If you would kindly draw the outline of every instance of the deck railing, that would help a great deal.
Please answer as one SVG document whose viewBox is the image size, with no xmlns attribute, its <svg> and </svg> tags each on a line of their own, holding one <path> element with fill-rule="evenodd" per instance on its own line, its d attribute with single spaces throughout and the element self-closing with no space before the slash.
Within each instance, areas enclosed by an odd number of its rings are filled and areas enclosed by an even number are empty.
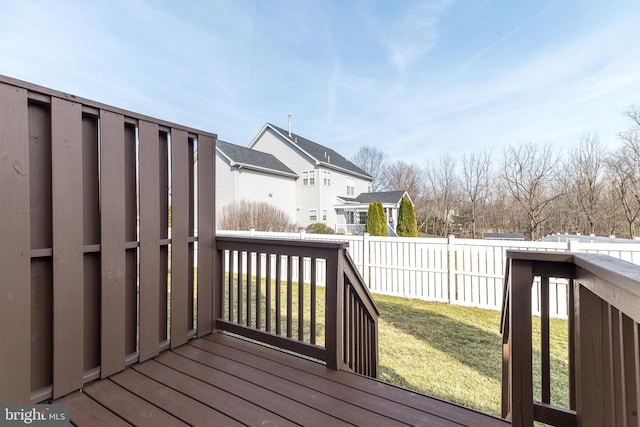
<svg viewBox="0 0 640 427">
<path fill-rule="evenodd" d="M 194 337 L 211 333 L 222 316 L 222 276 L 216 243 L 233 250 L 251 248 L 280 257 L 325 258 L 326 268 L 326 314 L 324 320 L 325 335 L 322 357 L 331 368 L 352 368 L 370 375 L 376 374 L 375 308 L 345 253 L 344 244 L 325 245 L 315 242 L 285 246 L 263 241 L 252 246 L 252 239 L 215 241 L 215 134 L 167 122 L 0 75 L 0 403 L 35 403 L 57 398 L 82 388 L 86 383 L 115 374 L 130 365 L 153 358 L 164 350 L 177 347 Z M 344 318 L 345 284 L 356 289 L 356 294 L 370 310 L 364 315 L 354 307 Z M 349 353 L 358 355 L 345 361 L 342 350 L 354 340 L 363 345 Z M 238 306 L 237 320 L 251 313 Z M 344 344 L 344 330 L 355 330 Z M 315 348 L 309 342 L 303 348 Z M 364 369 L 362 359 L 370 363 Z"/>
<path fill-rule="evenodd" d="M 533 426 L 534 420 L 557 426 L 639 426 L 638 410 L 640 406 L 640 361 L 639 338 L 640 306 L 640 267 L 608 256 L 587 254 L 563 254 L 508 251 L 502 330 L 503 334 L 503 417 L 511 420 L 514 426 Z M 550 343 L 549 336 L 549 281 L 552 277 L 570 279 L 568 302 L 570 315 L 568 323 L 569 397 L 569 408 L 556 407 L 551 401 Z M 542 307 L 541 314 L 541 402 L 534 401 L 533 382 L 531 287 L 535 276 L 540 278 Z"/>
<path fill-rule="evenodd" d="M 223 314 L 217 322 L 218 328 L 323 361 L 332 369 L 349 369 L 372 377 L 377 377 L 377 319 L 379 314 L 371 296 L 347 252 L 345 243 L 274 239 L 226 237 L 218 236 L 216 240 L 220 263 L 219 269 L 223 273 L 219 311 Z"/>
</svg>

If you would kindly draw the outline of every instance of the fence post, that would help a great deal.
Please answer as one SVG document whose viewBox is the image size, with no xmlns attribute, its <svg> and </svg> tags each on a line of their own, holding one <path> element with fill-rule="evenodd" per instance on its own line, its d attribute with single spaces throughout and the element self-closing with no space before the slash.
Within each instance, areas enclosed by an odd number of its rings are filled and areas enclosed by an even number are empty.
<svg viewBox="0 0 640 427">
<path fill-rule="evenodd" d="M 364 282 L 370 289 L 371 287 L 369 283 L 370 275 L 370 254 L 369 249 L 370 242 L 369 237 L 370 233 L 363 233 L 362 266 L 362 271 Z"/>
<path fill-rule="evenodd" d="M 456 284 L 455 257 L 455 235 L 449 235 L 447 241 L 447 272 L 448 294 L 448 302 L 451 303 L 452 299 L 456 299 Z"/>
<path fill-rule="evenodd" d="M 567 250 L 570 252 L 575 253 L 579 252 L 579 246 L 578 248 L 579 242 L 579 240 L 575 239 L 569 239 L 567 242 Z"/>
</svg>

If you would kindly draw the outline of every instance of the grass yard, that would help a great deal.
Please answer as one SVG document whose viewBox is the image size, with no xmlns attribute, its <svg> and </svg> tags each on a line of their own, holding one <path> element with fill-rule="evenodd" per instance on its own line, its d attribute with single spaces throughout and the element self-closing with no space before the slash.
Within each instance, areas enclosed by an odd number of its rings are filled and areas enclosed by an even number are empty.
<svg viewBox="0 0 640 427">
<path fill-rule="evenodd" d="M 494 415 L 500 416 L 502 341 L 499 329 L 500 323 L 500 312 L 382 295 L 373 295 L 381 312 L 379 324 L 380 379 L 384 381 Z M 552 318 L 550 327 L 551 335 L 552 403 L 568 408 L 567 321 Z M 540 399 L 539 360 L 539 317 L 533 322 L 534 342 L 534 398 Z"/>
<path fill-rule="evenodd" d="M 501 389 L 502 338 L 500 332 L 500 311 L 489 310 L 375 294 L 374 298 L 381 312 L 379 323 L 379 380 L 497 416 L 501 414 Z M 567 321 L 553 318 L 550 325 L 551 368 L 552 378 L 552 403 L 562 407 L 568 407 Z M 280 315 L 282 331 L 286 331 L 287 319 L 287 297 L 292 300 L 291 326 L 293 337 L 298 335 L 298 284 L 294 282 L 289 296 L 284 282 L 280 292 Z M 533 327 L 534 339 L 534 398 L 540 401 L 540 356 L 539 347 L 540 323 L 539 318 L 534 318 Z M 316 294 L 317 308 L 316 343 L 324 345 L 324 317 L 325 303 L 324 288 L 319 287 Z M 310 337 L 309 309 L 310 303 L 310 286 L 306 284 L 302 287 L 304 295 L 304 336 L 307 341 Z M 277 304 L 275 286 L 271 282 L 271 311 L 269 315 L 274 329 L 276 321 L 275 308 Z M 264 279 L 261 284 L 262 326 L 266 321 L 266 284 Z M 256 283 L 253 277 L 251 283 L 252 304 L 250 310 L 255 312 Z M 225 283 L 224 316 L 229 317 L 228 296 L 228 283 Z M 246 287 L 241 298 L 243 315 L 246 320 Z M 234 303 L 232 318 L 237 321 L 238 310 Z M 233 298 L 237 305 L 238 296 L 236 287 Z M 246 286 L 246 276 L 242 276 L 241 283 Z M 254 315 L 251 326 L 256 326 Z"/>
</svg>

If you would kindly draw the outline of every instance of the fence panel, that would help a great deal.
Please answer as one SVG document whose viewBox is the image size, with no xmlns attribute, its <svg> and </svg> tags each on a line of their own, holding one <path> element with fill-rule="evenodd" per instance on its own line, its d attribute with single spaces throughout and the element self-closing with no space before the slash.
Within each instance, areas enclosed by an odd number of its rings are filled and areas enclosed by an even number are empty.
<svg viewBox="0 0 640 427">
<path fill-rule="evenodd" d="M 201 179 L 213 179 L 215 136 L 0 75 L 0 207 L 2 244 L 0 248 L 0 340 L 12 349 L 0 353 L 0 402 L 40 402 L 80 389 L 84 383 L 110 375 L 139 360 L 139 350 L 147 358 L 168 347 L 167 334 L 168 274 L 173 273 L 172 307 L 174 346 L 194 335 L 194 248 L 198 241 L 194 233 L 194 196 L 197 178 L 193 172 L 195 140 L 208 144 L 209 159 Z M 204 251 L 212 255 L 215 218 L 210 204 L 200 217 Z M 169 182 L 173 183 L 175 242 L 168 237 Z M 202 333 L 212 330 L 211 308 L 202 316 Z M 204 198 L 213 200 L 214 182 L 208 182 L 200 187 L 210 189 Z M 211 272 L 203 272 L 203 281 L 211 288 Z M 169 268 L 168 245 L 173 245 L 172 269 Z"/>
</svg>

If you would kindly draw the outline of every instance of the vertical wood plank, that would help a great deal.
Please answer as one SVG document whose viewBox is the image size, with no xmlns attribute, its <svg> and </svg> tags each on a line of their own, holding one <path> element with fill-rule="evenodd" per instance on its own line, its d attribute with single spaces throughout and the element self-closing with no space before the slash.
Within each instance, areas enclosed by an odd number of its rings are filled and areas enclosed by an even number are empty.
<svg viewBox="0 0 640 427">
<path fill-rule="evenodd" d="M 140 121 L 138 125 L 139 151 L 139 182 L 140 190 L 139 194 L 140 214 L 140 259 L 139 330 L 139 357 L 141 362 L 149 359 L 157 355 L 160 341 L 160 325 L 158 320 L 160 315 L 160 297 L 161 273 L 166 279 L 167 271 L 161 272 L 160 265 L 160 188 L 159 184 L 160 168 L 160 145 L 158 125 L 147 121 Z"/>
<path fill-rule="evenodd" d="M 31 249 L 53 248 L 52 211 L 52 184 L 51 105 L 46 105 L 35 102 L 28 102 L 28 155 L 30 204 L 29 215 Z M 53 326 L 51 320 L 53 316 L 53 264 L 52 257 L 40 257 L 31 259 L 31 297 L 30 302 L 31 316 L 30 320 L 31 348 L 31 396 L 40 395 L 45 389 L 47 394 L 51 394 L 53 379 Z"/>
<path fill-rule="evenodd" d="M 124 154 L 125 171 L 124 176 L 124 186 L 125 208 L 124 212 L 125 222 L 125 242 L 137 243 L 138 237 L 137 224 L 138 220 L 137 191 L 137 181 L 136 177 L 137 163 L 136 128 L 131 124 L 126 124 L 124 128 L 124 135 L 125 139 Z M 125 355 L 133 354 L 137 351 L 138 333 L 138 262 L 138 248 L 132 247 L 125 250 Z"/>
<path fill-rule="evenodd" d="M 189 245 L 188 241 L 190 220 L 190 181 L 189 170 L 193 159 L 189 152 L 188 133 L 182 130 L 171 129 L 171 208 L 172 214 L 171 249 L 171 302 L 170 327 L 171 349 L 186 343 L 192 322 L 188 318 L 188 304 L 193 304 L 193 301 L 189 301 L 189 268 L 193 268 L 189 263 Z"/>
<path fill-rule="evenodd" d="M 26 90 L 0 83 L 0 154 L 0 211 L 2 218 L 0 222 L 0 234 L 4 243 L 0 246 L 0 304 L 3 308 L 0 312 L 0 343 L 12 343 L 9 347 L 0 352 L 0 402 L 7 403 L 30 402 L 31 382 L 30 364 L 31 356 L 31 316 L 30 215 L 30 188 L 28 118 L 27 94 Z"/>
<path fill-rule="evenodd" d="M 159 190 L 160 204 L 159 208 L 160 218 L 159 231 L 161 239 L 168 241 L 169 235 L 169 156 L 169 134 L 161 130 L 158 137 L 159 149 Z M 169 243 L 160 245 L 160 275 L 159 294 L 160 298 L 159 305 L 159 317 L 158 317 L 161 345 L 164 346 L 164 341 L 168 339 L 169 332 L 168 331 L 169 315 L 168 311 L 169 301 L 168 302 L 169 295 L 168 291 L 169 285 Z"/>
<path fill-rule="evenodd" d="M 234 263 L 234 252 L 229 249 L 227 257 L 227 261 L 229 269 L 228 274 L 228 279 L 227 306 L 228 316 L 226 320 L 233 321 L 234 317 L 233 318 L 234 308 L 233 299 L 234 289 L 233 280 L 235 264 Z"/>
<path fill-rule="evenodd" d="M 616 309 L 611 307 L 611 324 L 612 328 L 611 339 L 611 349 L 613 365 L 613 385 L 615 425 L 626 426 L 626 402 L 624 397 L 625 393 L 625 379 L 623 353 L 624 355 L 622 331 L 623 330 L 621 313 Z"/>
<path fill-rule="evenodd" d="M 238 251 L 237 266 L 237 302 L 236 306 L 237 316 L 237 323 L 242 324 L 243 322 L 243 283 L 242 274 L 244 270 L 245 263 L 244 262 L 246 256 L 246 252 L 242 251 Z"/>
<path fill-rule="evenodd" d="M 547 403 L 551 403 L 551 383 L 550 360 L 550 336 L 549 303 L 549 277 L 541 277 L 540 287 L 541 327 L 541 368 L 542 402 Z"/>
<path fill-rule="evenodd" d="M 311 266 L 310 275 L 310 317 L 310 341 L 312 344 L 316 344 L 317 312 L 317 258 L 311 258 L 310 262 Z"/>
<path fill-rule="evenodd" d="M 101 297 L 102 312 L 101 321 L 101 377 L 105 378 L 125 368 L 125 345 L 126 269 L 125 236 L 125 150 L 124 117 L 120 114 L 116 114 L 102 109 L 100 115 L 100 166 L 101 234 L 102 238 L 101 247 L 102 292 Z"/>
<path fill-rule="evenodd" d="M 639 423 L 638 410 L 638 386 L 636 382 L 638 375 L 638 355 L 636 347 L 637 345 L 637 326 L 631 318 L 624 314 L 622 314 L 623 355 L 624 378 L 625 386 L 624 393 L 626 404 L 626 412 L 627 424 L 631 426 L 637 426 Z"/>
<path fill-rule="evenodd" d="M 514 425 L 523 426 L 533 426 L 533 395 L 532 372 L 532 357 L 531 290 L 533 279 L 531 262 L 516 260 L 511 260 L 511 284 L 509 305 L 510 321 L 509 329 L 511 337 L 518 337 L 517 341 L 511 338 L 509 353 L 509 369 L 511 381 L 511 391 L 510 396 L 511 420 Z"/>
<path fill-rule="evenodd" d="M 187 136 L 187 140 L 188 158 L 191 159 L 187 162 L 188 186 L 188 221 L 187 234 L 188 238 L 187 249 L 188 259 L 187 263 L 188 267 L 187 288 L 187 329 L 189 333 L 197 334 L 197 327 L 195 323 L 195 312 L 196 308 L 195 293 L 195 273 L 194 254 L 196 242 L 191 239 L 195 237 L 195 206 L 196 197 L 194 164 L 195 160 L 195 141 L 191 136 Z"/>
<path fill-rule="evenodd" d="M 253 258 L 254 252 L 247 251 L 246 254 L 246 320 L 245 324 L 250 327 L 252 326 L 252 286 Z"/>
<path fill-rule="evenodd" d="M 304 258 L 300 256 L 298 259 L 298 318 L 298 340 L 303 341 L 304 339 L 304 324 L 305 320 L 304 317 Z"/>
<path fill-rule="evenodd" d="M 602 397 L 604 402 L 603 406 L 605 411 L 604 416 L 607 425 L 615 425 L 615 387 L 614 370 L 613 341 L 614 319 L 611 305 L 604 303 L 601 306 L 601 317 L 603 322 L 601 327 L 603 338 L 602 342 L 603 368 L 603 382 Z"/>
<path fill-rule="evenodd" d="M 83 298 L 77 297 L 83 294 L 83 218 L 82 183 L 83 179 L 82 158 L 82 108 L 80 104 L 52 97 L 51 111 L 52 123 L 52 145 L 53 233 L 53 335 L 53 398 L 57 398 L 81 387 L 83 375 Z"/>
<path fill-rule="evenodd" d="M 282 333 L 281 310 L 281 277 L 282 261 L 282 257 L 279 253 L 276 256 L 276 267 L 275 290 L 275 333 L 279 335 Z"/>
<path fill-rule="evenodd" d="M 262 253 L 258 252 L 256 260 L 256 314 L 255 312 L 256 320 L 256 329 L 262 329 L 263 322 L 262 321 L 262 314 L 263 310 L 262 305 L 262 259 Z"/>
<path fill-rule="evenodd" d="M 100 243 L 100 226 L 99 185 L 98 116 L 83 115 L 82 153 L 83 181 L 83 244 L 86 246 Z M 83 265 L 84 273 L 84 366 L 85 376 L 92 376 L 100 365 L 100 352 L 101 344 L 100 339 L 101 317 L 100 305 L 101 293 L 101 282 L 100 253 L 96 252 L 84 253 L 84 261 Z"/>
<path fill-rule="evenodd" d="M 574 293 L 575 297 L 574 305 L 576 320 L 576 332 L 575 341 L 577 354 L 576 361 L 576 400 L 577 422 L 580 426 L 605 426 L 604 412 L 605 413 L 602 396 L 604 385 L 604 379 L 602 357 L 602 320 L 601 300 L 590 291 L 576 282 Z"/>
<path fill-rule="evenodd" d="M 215 243 L 215 148 L 216 142 L 214 138 L 206 136 L 198 136 L 198 168 L 197 172 L 198 204 L 198 257 L 197 322 L 197 332 L 200 336 L 210 333 L 213 328 L 214 321 L 220 314 L 216 313 L 214 318 L 214 297 L 220 299 L 219 295 L 214 294 L 214 268 Z"/>
<path fill-rule="evenodd" d="M 339 251 L 329 252 L 326 258 L 326 324 L 326 362 L 328 368 L 336 370 L 342 367 L 343 344 L 342 340 L 343 330 L 343 321 L 342 317 L 344 301 L 343 254 Z"/>
<path fill-rule="evenodd" d="M 268 332 L 272 332 L 272 323 L 271 321 L 272 315 L 272 258 L 273 258 L 271 254 L 267 252 L 265 263 L 266 261 L 265 278 L 265 297 L 266 301 L 265 314 L 265 330 Z"/>
</svg>

